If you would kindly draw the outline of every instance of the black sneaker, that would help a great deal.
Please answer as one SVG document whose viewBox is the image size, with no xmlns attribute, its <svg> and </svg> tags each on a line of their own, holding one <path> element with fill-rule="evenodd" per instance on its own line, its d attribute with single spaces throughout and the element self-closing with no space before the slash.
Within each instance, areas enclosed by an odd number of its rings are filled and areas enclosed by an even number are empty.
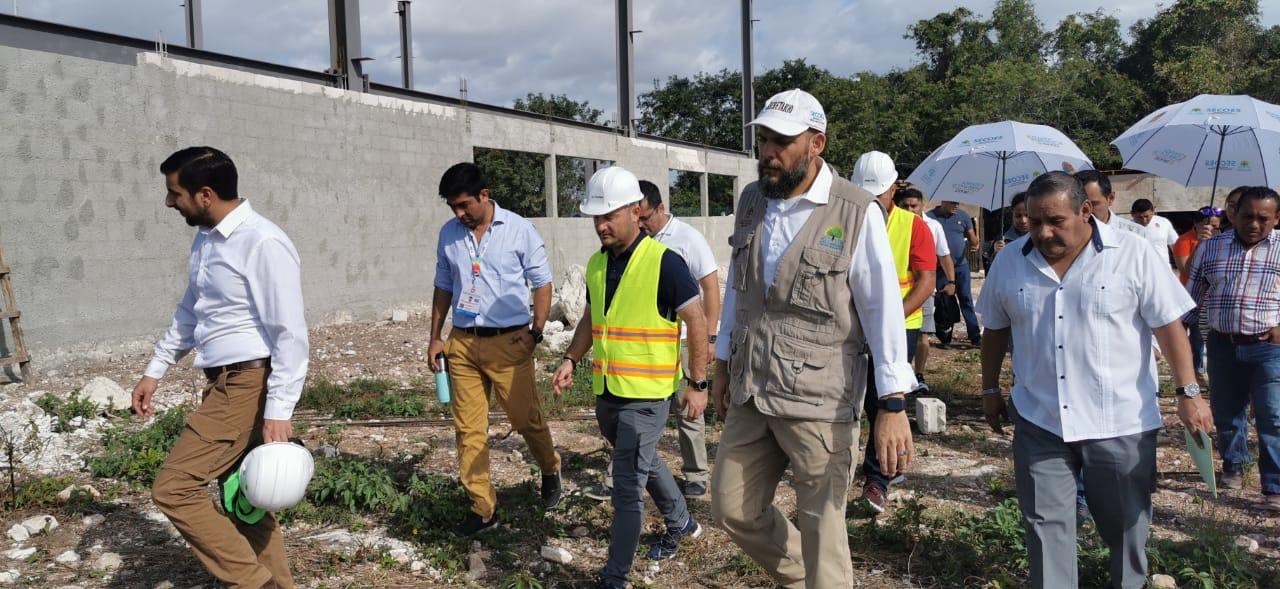
<svg viewBox="0 0 1280 589">
<path fill-rule="evenodd" d="M 680 540 L 686 538 L 699 538 L 704 529 L 690 516 L 688 523 L 679 531 L 674 533 L 669 531 L 656 543 L 650 546 L 646 557 L 651 560 L 667 560 L 673 558 L 677 552 Z"/>
<path fill-rule="evenodd" d="M 560 473 L 555 474 L 542 476 L 541 493 L 542 504 L 545 510 L 552 510 L 560 504 L 563 492 Z"/>
<path fill-rule="evenodd" d="M 467 538 L 487 531 L 495 527 L 499 523 L 499 519 L 495 513 L 487 522 L 474 512 L 470 512 L 467 516 L 463 523 L 454 529 L 454 535 L 461 538 Z"/>
<path fill-rule="evenodd" d="M 685 484 L 683 490 L 683 495 L 687 498 L 698 498 L 706 495 L 708 490 L 706 482 L 694 481 L 690 481 Z"/>
<path fill-rule="evenodd" d="M 602 575 L 597 575 L 593 586 L 597 589 L 629 589 L 633 586 L 627 581 L 615 581 L 604 578 Z"/>
</svg>

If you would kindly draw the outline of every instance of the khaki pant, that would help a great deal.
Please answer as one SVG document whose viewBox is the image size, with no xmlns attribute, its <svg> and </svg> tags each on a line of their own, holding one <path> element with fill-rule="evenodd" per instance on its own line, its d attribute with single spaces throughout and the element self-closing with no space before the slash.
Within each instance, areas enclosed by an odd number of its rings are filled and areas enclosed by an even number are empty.
<svg viewBox="0 0 1280 589">
<path fill-rule="evenodd" d="M 247 525 L 215 508 L 207 489 L 209 483 L 232 472 L 251 448 L 261 443 L 262 418 L 266 397 L 266 382 L 269 369 L 265 367 L 225 372 L 206 386 L 201 407 L 189 416 L 183 431 L 157 476 L 152 490 L 154 503 L 165 514 L 191 546 L 195 554 L 213 576 L 231 588 L 258 589 L 271 580 L 285 588 L 294 587 L 286 556 L 283 539 L 272 514 L 268 514 L 255 525 Z"/>
<path fill-rule="evenodd" d="M 452 410 L 456 431 L 460 478 L 472 502 L 471 511 L 486 519 L 492 516 L 496 507 L 496 491 L 490 482 L 488 443 L 489 390 L 491 389 L 515 430 L 521 433 L 544 475 L 557 474 L 560 469 L 560 458 L 554 448 L 550 431 L 542 416 L 539 396 L 535 387 L 532 350 L 527 347 L 520 331 L 481 338 L 455 329 L 444 346 L 451 382 Z"/>
<path fill-rule="evenodd" d="M 858 423 L 830 423 L 784 419 L 762 415 L 752 401 L 731 408 L 725 424 L 712 477 L 712 515 L 717 524 L 724 528 L 732 540 L 785 588 L 851 588 L 853 576 L 845 514 L 852 462 L 858 439 Z M 789 464 L 793 472 L 797 509 L 795 525 L 773 503 L 775 490 Z"/>
</svg>

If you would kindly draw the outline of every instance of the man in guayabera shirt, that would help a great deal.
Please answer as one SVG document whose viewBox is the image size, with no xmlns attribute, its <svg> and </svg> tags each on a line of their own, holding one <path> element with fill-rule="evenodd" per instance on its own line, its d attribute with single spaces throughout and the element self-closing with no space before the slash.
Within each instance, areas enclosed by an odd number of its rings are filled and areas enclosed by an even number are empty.
<svg viewBox="0 0 1280 589">
<path fill-rule="evenodd" d="M 210 573 L 223 583 L 235 588 L 294 588 L 281 534 L 271 513 L 252 526 L 216 511 L 206 491 L 209 482 L 230 475 L 251 448 L 263 443 L 287 442 L 292 430 L 290 419 L 302 390 L 308 366 L 308 335 L 303 313 L 299 255 L 287 235 L 238 196 L 238 175 L 233 161 L 213 147 L 189 147 L 174 153 L 159 166 L 166 185 L 165 203 L 198 230 L 191 248 L 187 290 L 164 337 L 156 343 L 151 361 L 132 395 L 135 414 L 153 416 L 152 395 L 168 368 L 192 350 L 197 350 L 195 367 L 203 370 L 208 380 L 199 409 L 188 416 L 185 427 L 157 475 L 152 491 L 155 504 L 172 522 Z"/>
</svg>

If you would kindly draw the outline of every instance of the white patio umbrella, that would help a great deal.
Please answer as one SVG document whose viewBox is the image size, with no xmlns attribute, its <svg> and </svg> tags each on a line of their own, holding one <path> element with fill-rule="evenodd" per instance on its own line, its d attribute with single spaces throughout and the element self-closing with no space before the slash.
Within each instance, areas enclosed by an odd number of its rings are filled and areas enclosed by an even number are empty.
<svg viewBox="0 0 1280 589">
<path fill-rule="evenodd" d="M 976 205 L 991 210 L 1003 208 L 1010 197 L 1026 188 L 1034 178 L 1048 171 L 1057 170 L 1072 172 L 1093 167 L 1090 159 L 1063 133 L 1050 126 L 1009 121 L 969 126 L 937 149 L 918 165 L 906 181 L 919 188 L 928 198 Z"/>
<path fill-rule="evenodd" d="M 1232 186 L 1253 185 L 1280 186 L 1280 107 L 1245 95 L 1200 95 L 1185 102 L 1169 105 L 1150 114 L 1111 142 L 1120 152 L 1124 160 L 1124 167 L 1143 171 L 1178 182 L 1185 186 L 1212 186 L 1209 207 L 1213 205 L 1217 185 Z"/>
</svg>

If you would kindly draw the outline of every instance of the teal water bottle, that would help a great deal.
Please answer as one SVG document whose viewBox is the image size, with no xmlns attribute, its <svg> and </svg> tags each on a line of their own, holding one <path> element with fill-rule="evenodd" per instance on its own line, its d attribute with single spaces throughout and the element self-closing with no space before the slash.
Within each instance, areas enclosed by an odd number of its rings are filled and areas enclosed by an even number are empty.
<svg viewBox="0 0 1280 589">
<path fill-rule="evenodd" d="M 451 400 L 449 379 L 448 378 L 447 362 L 444 354 L 441 353 L 436 355 L 437 364 L 440 369 L 435 375 L 435 379 L 438 401 L 443 404 L 448 404 Z"/>
</svg>

